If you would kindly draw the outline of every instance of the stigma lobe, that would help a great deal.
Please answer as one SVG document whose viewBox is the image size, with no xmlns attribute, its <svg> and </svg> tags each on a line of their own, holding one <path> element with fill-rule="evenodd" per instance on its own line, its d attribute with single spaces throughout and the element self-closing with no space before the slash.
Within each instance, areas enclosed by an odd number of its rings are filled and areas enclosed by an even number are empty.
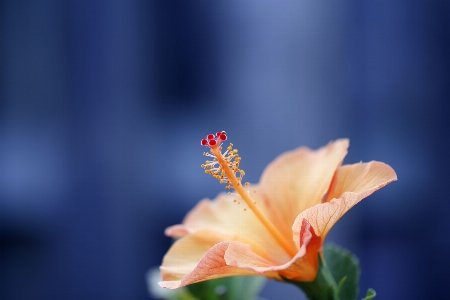
<svg viewBox="0 0 450 300">
<path fill-rule="evenodd" d="M 208 134 L 205 139 L 202 139 L 201 141 L 201 145 L 211 147 L 209 148 L 220 146 L 223 141 L 227 140 L 227 135 L 225 131 L 221 131 L 214 134 Z"/>
</svg>

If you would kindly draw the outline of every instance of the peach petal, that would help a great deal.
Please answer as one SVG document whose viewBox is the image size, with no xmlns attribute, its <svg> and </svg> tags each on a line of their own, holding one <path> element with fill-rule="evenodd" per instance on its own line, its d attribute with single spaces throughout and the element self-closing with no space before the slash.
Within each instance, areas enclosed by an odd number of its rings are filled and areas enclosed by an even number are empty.
<svg viewBox="0 0 450 300">
<path fill-rule="evenodd" d="M 182 224 L 179 224 L 171 226 L 167 228 L 166 228 L 165 232 L 164 232 L 166 236 L 174 238 L 179 238 L 185 236 L 189 234 L 189 230 L 183 225 Z"/>
<path fill-rule="evenodd" d="M 301 246 L 298 252 L 289 262 L 279 265 L 272 261 L 267 260 L 253 252 L 250 246 L 239 242 L 231 242 L 225 254 L 225 260 L 228 265 L 233 266 L 270 277 L 282 280 L 280 275 L 289 279 L 306 281 L 313 280 L 317 272 L 318 264 L 318 252 L 321 247 L 321 240 L 314 232 L 307 220 L 304 220 L 301 230 Z"/>
<path fill-rule="evenodd" d="M 300 233 L 300 249 L 306 247 L 307 251 L 302 257 L 294 261 L 292 265 L 281 274 L 287 278 L 292 280 L 303 281 L 309 281 L 314 280 L 317 273 L 318 267 L 318 254 L 322 247 L 323 239 L 316 235 L 310 223 L 305 219 L 302 222 Z"/>
<path fill-rule="evenodd" d="M 291 227 L 299 213 L 321 202 L 328 189 L 333 177 L 335 171 L 341 164 L 346 155 L 349 144 L 348 139 L 341 139 L 330 143 L 326 146 L 314 151 L 306 147 L 301 147 L 295 150 L 284 153 L 267 166 L 262 175 L 260 182 L 261 191 L 271 214 L 271 217 L 280 229 L 282 226 L 282 231 L 292 235 Z"/>
<path fill-rule="evenodd" d="M 300 213 L 296 219 L 292 228 L 294 241 L 299 241 L 299 229 L 303 219 L 307 219 L 312 226 L 315 232 L 324 240 L 329 231 L 336 222 L 351 208 L 363 199 L 379 189 L 396 180 L 397 178 L 394 170 L 386 164 L 379 162 L 373 161 L 369 163 L 362 163 L 342 166 L 337 171 L 333 180 L 327 199 L 333 199 L 328 202 L 319 204 Z"/>
<path fill-rule="evenodd" d="M 271 268 L 276 266 L 276 264 L 260 256 L 254 252 L 249 245 L 239 242 L 231 242 L 224 256 L 225 260 L 228 265 L 237 267 L 256 272 L 257 273 L 262 273 L 266 272 L 271 271 Z"/>
<path fill-rule="evenodd" d="M 375 161 L 372 161 L 368 163 L 358 163 L 350 165 L 346 165 L 339 168 L 336 172 L 331 185 L 325 202 L 327 202 L 334 198 L 339 198 L 347 191 L 355 193 L 363 193 L 376 187 L 380 188 L 393 181 L 397 180 L 397 176 L 394 170 L 388 165 L 384 163 Z"/>
<path fill-rule="evenodd" d="M 211 279 L 232 276 L 254 275 L 256 273 L 227 265 L 224 259 L 225 252 L 231 242 L 219 242 L 227 238 L 226 236 L 221 236 L 209 231 L 200 231 L 176 241 L 164 258 L 162 266 L 160 268 L 163 281 L 158 283 L 162 287 L 172 289 L 179 288 L 193 283 Z"/>
<path fill-rule="evenodd" d="M 251 210 L 244 211 L 245 205 L 241 199 L 240 203 L 234 201 L 235 198 L 240 200 L 239 196 L 229 195 L 222 193 L 216 199 L 212 201 L 205 199 L 198 203 L 187 215 L 183 221 L 183 225 L 174 225 L 166 229 L 166 235 L 174 237 L 178 237 L 205 229 L 216 232 L 219 234 L 226 234 L 232 237 L 229 241 L 240 241 L 251 246 L 258 254 L 264 257 L 275 257 L 278 263 L 285 263 L 291 259 L 264 226 L 256 217 Z M 262 210 L 263 202 L 257 199 L 258 194 L 252 193 L 252 197 L 260 204 Z M 291 240 L 292 234 L 290 228 L 287 237 Z M 258 188 L 250 186 L 251 191 Z"/>
</svg>

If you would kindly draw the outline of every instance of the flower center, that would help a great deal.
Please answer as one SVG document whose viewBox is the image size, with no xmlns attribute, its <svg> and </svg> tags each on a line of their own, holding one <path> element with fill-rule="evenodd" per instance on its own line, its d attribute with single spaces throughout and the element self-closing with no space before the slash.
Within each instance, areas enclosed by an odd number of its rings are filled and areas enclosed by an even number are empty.
<svg viewBox="0 0 450 300">
<path fill-rule="evenodd" d="M 225 131 L 222 131 L 215 134 L 208 134 L 206 138 L 201 140 L 201 145 L 206 146 L 210 148 L 210 152 L 203 153 L 204 156 L 213 158 L 212 162 L 207 159 L 206 163 L 201 165 L 205 170 L 205 173 L 209 174 L 220 181 L 220 183 L 227 183 L 226 189 L 234 188 L 236 192 L 240 195 L 247 205 L 261 222 L 277 241 L 291 257 L 295 256 L 296 251 L 292 246 L 267 217 L 262 212 L 256 205 L 253 200 L 241 184 L 242 179 L 245 174 L 243 170 L 239 169 L 240 159 L 236 149 L 232 149 L 233 143 L 229 145 L 224 153 L 222 153 L 222 142 L 227 139 L 227 135 Z"/>
</svg>

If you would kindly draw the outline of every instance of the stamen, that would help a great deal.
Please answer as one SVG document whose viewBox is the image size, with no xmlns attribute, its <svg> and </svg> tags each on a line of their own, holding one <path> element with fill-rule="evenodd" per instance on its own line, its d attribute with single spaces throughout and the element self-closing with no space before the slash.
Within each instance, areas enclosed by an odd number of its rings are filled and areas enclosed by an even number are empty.
<svg viewBox="0 0 450 300">
<path fill-rule="evenodd" d="M 245 185 L 246 190 L 241 183 L 245 172 L 239 168 L 239 166 L 241 159 L 238 154 L 238 150 L 232 148 L 233 144 L 229 145 L 224 153 L 222 153 L 222 142 L 226 140 L 227 136 L 225 131 L 217 132 L 215 136 L 212 134 L 207 135 L 207 138 L 202 140 L 201 144 L 210 148 L 210 153 L 204 152 L 204 156 L 212 157 L 213 161 L 206 160 L 206 163 L 201 165 L 205 170 L 205 173 L 209 174 L 220 181 L 220 183 L 227 183 L 226 189 L 234 188 L 236 192 L 240 195 L 250 209 L 254 212 L 257 217 L 278 242 L 283 247 L 287 253 L 293 257 L 297 253 L 296 249 L 292 246 L 292 242 L 288 241 L 259 209 L 256 205 L 256 203 L 250 196 L 248 191 L 249 185 L 247 181 Z M 247 211 L 245 207 L 243 211 Z"/>
</svg>

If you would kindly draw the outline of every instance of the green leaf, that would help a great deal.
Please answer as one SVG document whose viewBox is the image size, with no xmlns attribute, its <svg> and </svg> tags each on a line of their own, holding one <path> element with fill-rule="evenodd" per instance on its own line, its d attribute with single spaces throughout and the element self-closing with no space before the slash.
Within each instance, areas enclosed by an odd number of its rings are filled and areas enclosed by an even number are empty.
<svg viewBox="0 0 450 300">
<path fill-rule="evenodd" d="M 360 291 L 358 289 L 360 274 L 359 262 L 356 256 L 355 256 L 350 252 L 334 244 L 328 244 L 324 250 L 324 255 L 327 267 L 329 268 L 336 282 L 339 282 L 338 291 L 339 299 L 344 300 L 356 300 Z"/>
<path fill-rule="evenodd" d="M 337 293 L 339 296 L 341 293 L 342 287 L 345 282 L 347 278 L 346 276 L 342 278 L 338 284 Z"/>
<path fill-rule="evenodd" d="M 375 298 L 376 294 L 375 290 L 374 290 L 370 288 L 369 288 L 367 292 L 365 297 L 361 300 L 373 300 L 371 299 Z"/>
<path fill-rule="evenodd" d="M 192 295 L 188 290 L 183 289 L 182 291 L 178 292 L 169 298 L 166 299 L 170 300 L 200 300 Z"/>
<path fill-rule="evenodd" d="M 263 287 L 266 281 L 266 277 L 256 276 L 239 276 L 235 277 L 230 277 L 204 281 L 204 282 L 197 283 L 187 286 L 187 288 L 196 298 L 204 300 L 223 300 L 246 299 L 252 300 L 257 298 L 257 296 Z"/>
<path fill-rule="evenodd" d="M 256 299 L 259 293 L 264 286 L 266 282 L 266 278 L 261 276 L 248 276 L 244 277 L 231 277 L 231 283 L 229 287 L 227 295 L 227 299 L 233 300 L 234 299 Z"/>
</svg>

